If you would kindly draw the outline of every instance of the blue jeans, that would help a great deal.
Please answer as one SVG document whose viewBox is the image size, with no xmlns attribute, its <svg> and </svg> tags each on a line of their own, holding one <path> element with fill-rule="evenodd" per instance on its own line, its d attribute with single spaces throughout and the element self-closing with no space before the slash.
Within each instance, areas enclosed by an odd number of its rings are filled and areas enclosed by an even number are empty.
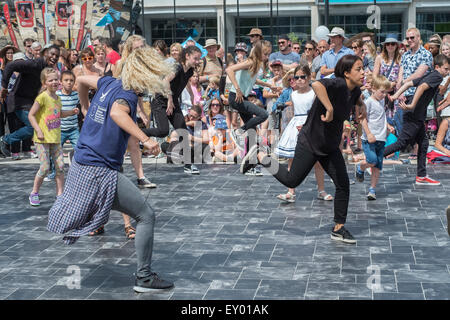
<svg viewBox="0 0 450 320">
<path fill-rule="evenodd" d="M 366 157 L 366 162 L 370 164 L 372 164 L 381 171 L 383 166 L 383 160 L 384 156 L 383 155 L 385 148 L 385 142 L 383 141 L 377 141 L 373 143 L 370 143 L 366 140 L 362 140 L 362 145 L 364 153 Z"/>
<path fill-rule="evenodd" d="M 16 110 L 15 113 L 19 119 L 23 122 L 25 126 L 8 135 L 4 135 L 4 141 L 8 144 L 10 145 L 16 142 L 19 142 L 33 137 L 34 131 L 34 130 L 31 124 L 28 119 L 28 117 L 29 111 L 25 110 Z"/>
</svg>

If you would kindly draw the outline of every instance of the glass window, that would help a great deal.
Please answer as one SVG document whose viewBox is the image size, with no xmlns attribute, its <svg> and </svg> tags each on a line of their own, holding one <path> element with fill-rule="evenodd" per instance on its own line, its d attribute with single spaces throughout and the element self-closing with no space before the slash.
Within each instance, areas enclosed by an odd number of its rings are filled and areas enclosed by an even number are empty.
<svg viewBox="0 0 450 320">
<path fill-rule="evenodd" d="M 210 19 L 202 18 L 200 19 L 178 19 L 176 26 L 176 34 L 175 41 L 182 43 L 190 36 L 201 44 L 205 43 L 206 38 L 217 38 L 217 19 Z M 173 25 L 170 21 L 162 19 L 154 19 L 152 22 L 152 40 L 154 41 L 160 39 L 165 41 L 168 45 L 173 43 Z"/>
<path fill-rule="evenodd" d="M 425 42 L 429 36 L 436 33 L 440 35 L 441 37 L 449 33 L 450 29 L 450 13 L 417 13 L 416 19 L 417 21 L 417 27 L 421 33 L 421 37 Z"/>
</svg>

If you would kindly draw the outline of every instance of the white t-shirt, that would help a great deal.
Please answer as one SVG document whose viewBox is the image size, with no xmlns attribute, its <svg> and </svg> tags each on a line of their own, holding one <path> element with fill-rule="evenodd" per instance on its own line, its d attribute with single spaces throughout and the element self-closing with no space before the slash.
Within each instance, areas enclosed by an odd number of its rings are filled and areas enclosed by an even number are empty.
<svg viewBox="0 0 450 320">
<path fill-rule="evenodd" d="M 384 105 L 384 99 L 378 101 L 371 97 L 365 100 L 367 115 L 368 126 L 371 133 L 375 136 L 377 141 L 386 141 L 387 133 L 387 123 L 385 110 Z M 367 135 L 363 129 L 363 135 L 362 139 L 368 141 Z"/>
</svg>

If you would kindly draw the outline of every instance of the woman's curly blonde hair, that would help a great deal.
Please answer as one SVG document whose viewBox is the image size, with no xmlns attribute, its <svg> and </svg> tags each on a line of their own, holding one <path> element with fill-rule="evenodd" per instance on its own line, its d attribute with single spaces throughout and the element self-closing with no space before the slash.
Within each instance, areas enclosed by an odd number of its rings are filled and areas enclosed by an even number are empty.
<svg viewBox="0 0 450 320">
<path fill-rule="evenodd" d="M 118 78 L 122 79 L 122 85 L 125 90 L 133 90 L 140 93 L 150 94 L 154 95 L 158 93 L 166 96 L 171 93 L 170 88 L 165 85 L 164 77 L 174 72 L 172 64 L 166 62 L 164 58 L 153 48 L 147 46 L 134 50 L 126 57 L 122 57 L 122 70 Z"/>
</svg>

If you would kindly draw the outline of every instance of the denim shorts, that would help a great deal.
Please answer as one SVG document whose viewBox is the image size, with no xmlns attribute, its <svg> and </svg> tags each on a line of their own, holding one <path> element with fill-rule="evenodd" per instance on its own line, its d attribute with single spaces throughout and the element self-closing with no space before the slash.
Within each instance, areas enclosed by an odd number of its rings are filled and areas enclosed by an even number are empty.
<svg viewBox="0 0 450 320">
<path fill-rule="evenodd" d="M 362 140 L 362 145 L 364 153 L 366 157 L 366 162 L 370 164 L 374 164 L 376 168 L 382 170 L 383 162 L 383 155 L 385 147 L 385 142 L 383 141 L 377 141 L 374 143 L 370 143 L 366 140 Z"/>
</svg>

